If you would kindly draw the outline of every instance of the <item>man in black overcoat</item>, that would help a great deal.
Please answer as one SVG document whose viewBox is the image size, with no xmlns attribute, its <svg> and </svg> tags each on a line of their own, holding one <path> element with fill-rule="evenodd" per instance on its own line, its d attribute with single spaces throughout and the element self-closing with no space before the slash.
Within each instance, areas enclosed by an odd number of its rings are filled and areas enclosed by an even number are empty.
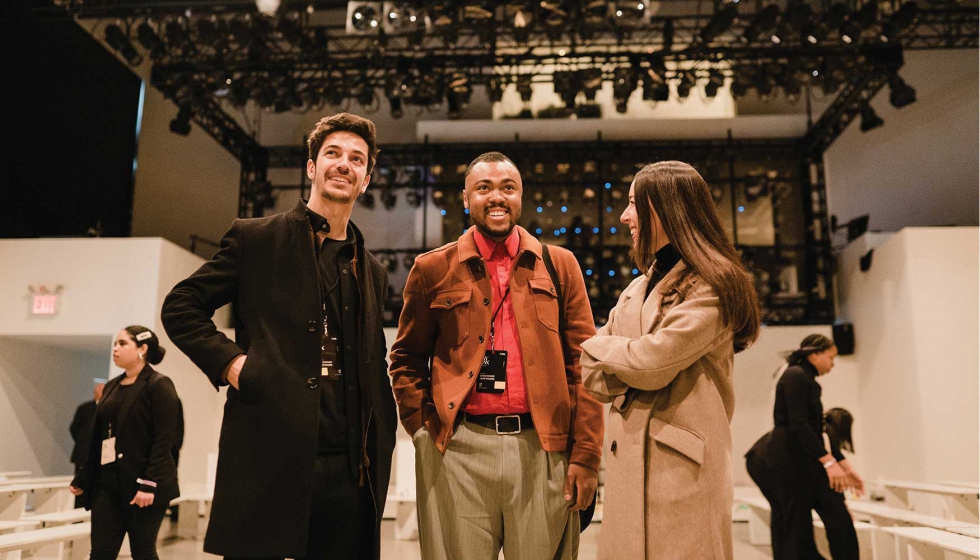
<svg viewBox="0 0 980 560">
<path fill-rule="evenodd" d="M 82 466 L 87 463 L 89 449 L 92 437 L 92 427 L 98 402 L 100 401 L 106 380 L 98 378 L 94 379 L 93 400 L 85 402 L 78 406 L 72 420 L 69 430 L 74 443 L 73 449 L 69 460 L 74 466 L 74 474 L 77 475 Z M 83 504 L 81 497 L 75 497 L 75 507 L 80 508 Z"/>
<path fill-rule="evenodd" d="M 216 388 L 230 384 L 220 436 L 215 492 L 203 550 L 230 558 L 380 558 L 380 523 L 386 497 L 395 440 L 396 410 L 388 378 L 382 320 L 387 288 L 387 271 L 365 248 L 361 233 L 349 220 L 356 198 L 366 190 L 377 155 L 375 128 L 369 120 L 343 113 L 321 120 L 309 135 L 307 173 L 312 182 L 311 198 L 285 213 L 263 218 L 235 220 L 214 257 L 171 291 L 164 303 L 161 318 L 171 340 L 201 368 Z M 212 322 L 214 310 L 233 302 L 236 338 L 232 343 Z"/>
</svg>

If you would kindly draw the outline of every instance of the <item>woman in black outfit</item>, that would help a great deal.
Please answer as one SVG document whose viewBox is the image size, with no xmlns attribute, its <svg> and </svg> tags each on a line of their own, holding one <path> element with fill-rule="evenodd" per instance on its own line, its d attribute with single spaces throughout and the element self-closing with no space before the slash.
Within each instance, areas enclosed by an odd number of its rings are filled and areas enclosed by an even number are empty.
<svg viewBox="0 0 980 560">
<path fill-rule="evenodd" d="M 843 492 L 850 487 L 858 497 L 863 494 L 865 484 L 840 451 L 841 444 L 853 450 L 850 433 L 850 414 L 842 409 L 831 409 L 831 428 L 827 430 L 830 452 L 826 449 L 823 437 L 824 419 L 821 397 L 821 388 L 815 378 L 832 370 L 837 350 L 832 340 L 819 334 L 807 336 L 788 359 L 789 366 L 777 383 L 774 413 L 775 429 L 758 440 L 746 455 L 746 465 L 750 476 L 759 487 L 771 506 L 771 536 L 774 560 L 809 560 L 822 559 L 814 541 L 811 509 L 817 511 L 825 526 L 832 557 L 836 560 L 859 559 L 859 547 L 851 516 L 845 504 Z"/>
<path fill-rule="evenodd" d="M 85 507 L 92 510 L 91 560 L 114 560 L 118 554 L 124 537 L 128 532 L 133 560 L 157 560 L 156 540 L 168 503 L 179 494 L 174 450 L 179 427 L 179 403 L 173 382 L 150 367 L 163 360 L 164 352 L 155 333 L 142 326 L 130 326 L 118 332 L 113 348 L 113 362 L 126 372 L 108 382 L 97 408 L 92 430 L 93 437 L 88 460 L 71 483 L 71 493 L 82 497 Z"/>
</svg>

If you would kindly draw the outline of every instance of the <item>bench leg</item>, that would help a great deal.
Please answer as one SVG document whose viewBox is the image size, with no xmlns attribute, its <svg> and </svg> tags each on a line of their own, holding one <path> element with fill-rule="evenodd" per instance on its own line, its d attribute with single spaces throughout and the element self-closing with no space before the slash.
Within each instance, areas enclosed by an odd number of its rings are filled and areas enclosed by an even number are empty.
<svg viewBox="0 0 980 560">
<path fill-rule="evenodd" d="M 943 551 L 939 548 L 922 543 L 913 541 L 909 541 L 906 546 L 909 560 L 944 560 L 945 556 Z"/>
<path fill-rule="evenodd" d="M 55 543 L 47 545 L 37 548 L 32 556 L 33 560 L 66 560 L 66 552 L 70 552 L 70 551 L 64 542 Z"/>
<path fill-rule="evenodd" d="M 749 540 L 751 545 L 771 545 L 770 513 L 756 508 L 749 508 Z"/>
<path fill-rule="evenodd" d="M 414 502 L 398 502 L 395 530 L 395 538 L 398 540 L 418 540 L 418 521 L 416 505 Z"/>
<path fill-rule="evenodd" d="M 176 530 L 176 536 L 183 538 L 195 538 L 198 534 L 198 525 L 199 517 L 198 513 L 200 508 L 199 502 L 193 501 L 179 503 L 178 510 L 178 520 Z"/>
<path fill-rule="evenodd" d="M 90 535 L 82 538 L 72 541 L 71 546 L 71 551 L 69 556 L 69 560 L 88 560 L 91 550 L 91 542 Z"/>
<path fill-rule="evenodd" d="M 26 509 L 27 497 L 27 493 L 6 493 L 0 495 L 0 520 L 18 520 L 23 516 Z"/>
<path fill-rule="evenodd" d="M 22 556 L 22 551 L 12 551 L 10 552 L 6 552 L 0 553 L 0 560 L 21 560 Z"/>
<path fill-rule="evenodd" d="M 973 523 L 978 523 L 978 500 L 976 496 L 949 496 L 947 501 L 949 504 L 950 514 L 953 519 Z"/>
</svg>

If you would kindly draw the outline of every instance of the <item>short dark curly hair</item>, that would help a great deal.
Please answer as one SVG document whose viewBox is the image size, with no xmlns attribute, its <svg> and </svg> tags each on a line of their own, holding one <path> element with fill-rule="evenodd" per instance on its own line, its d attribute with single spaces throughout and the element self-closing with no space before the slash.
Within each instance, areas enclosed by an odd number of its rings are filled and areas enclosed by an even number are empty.
<svg viewBox="0 0 980 560">
<path fill-rule="evenodd" d="M 319 151 L 326 137 L 335 132 L 346 131 L 361 137 L 368 146 L 368 155 L 367 175 L 371 174 L 374 168 L 379 151 L 377 146 L 376 129 L 374 124 L 371 120 L 349 113 L 339 113 L 332 116 L 322 118 L 308 135 L 307 142 L 309 159 L 315 161 Z"/>
</svg>

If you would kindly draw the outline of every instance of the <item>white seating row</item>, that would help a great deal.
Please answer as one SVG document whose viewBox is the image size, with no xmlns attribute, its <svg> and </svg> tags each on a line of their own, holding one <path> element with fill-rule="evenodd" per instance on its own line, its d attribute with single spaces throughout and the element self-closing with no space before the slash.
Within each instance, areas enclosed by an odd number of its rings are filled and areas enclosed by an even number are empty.
<svg viewBox="0 0 980 560">
<path fill-rule="evenodd" d="M 0 560 L 20 560 L 22 551 L 33 551 L 32 557 L 37 559 L 46 558 L 61 559 L 67 557 L 73 560 L 83 560 L 88 557 L 90 546 L 91 523 L 87 522 L 21 532 L 17 532 L 0 535 Z"/>
</svg>

